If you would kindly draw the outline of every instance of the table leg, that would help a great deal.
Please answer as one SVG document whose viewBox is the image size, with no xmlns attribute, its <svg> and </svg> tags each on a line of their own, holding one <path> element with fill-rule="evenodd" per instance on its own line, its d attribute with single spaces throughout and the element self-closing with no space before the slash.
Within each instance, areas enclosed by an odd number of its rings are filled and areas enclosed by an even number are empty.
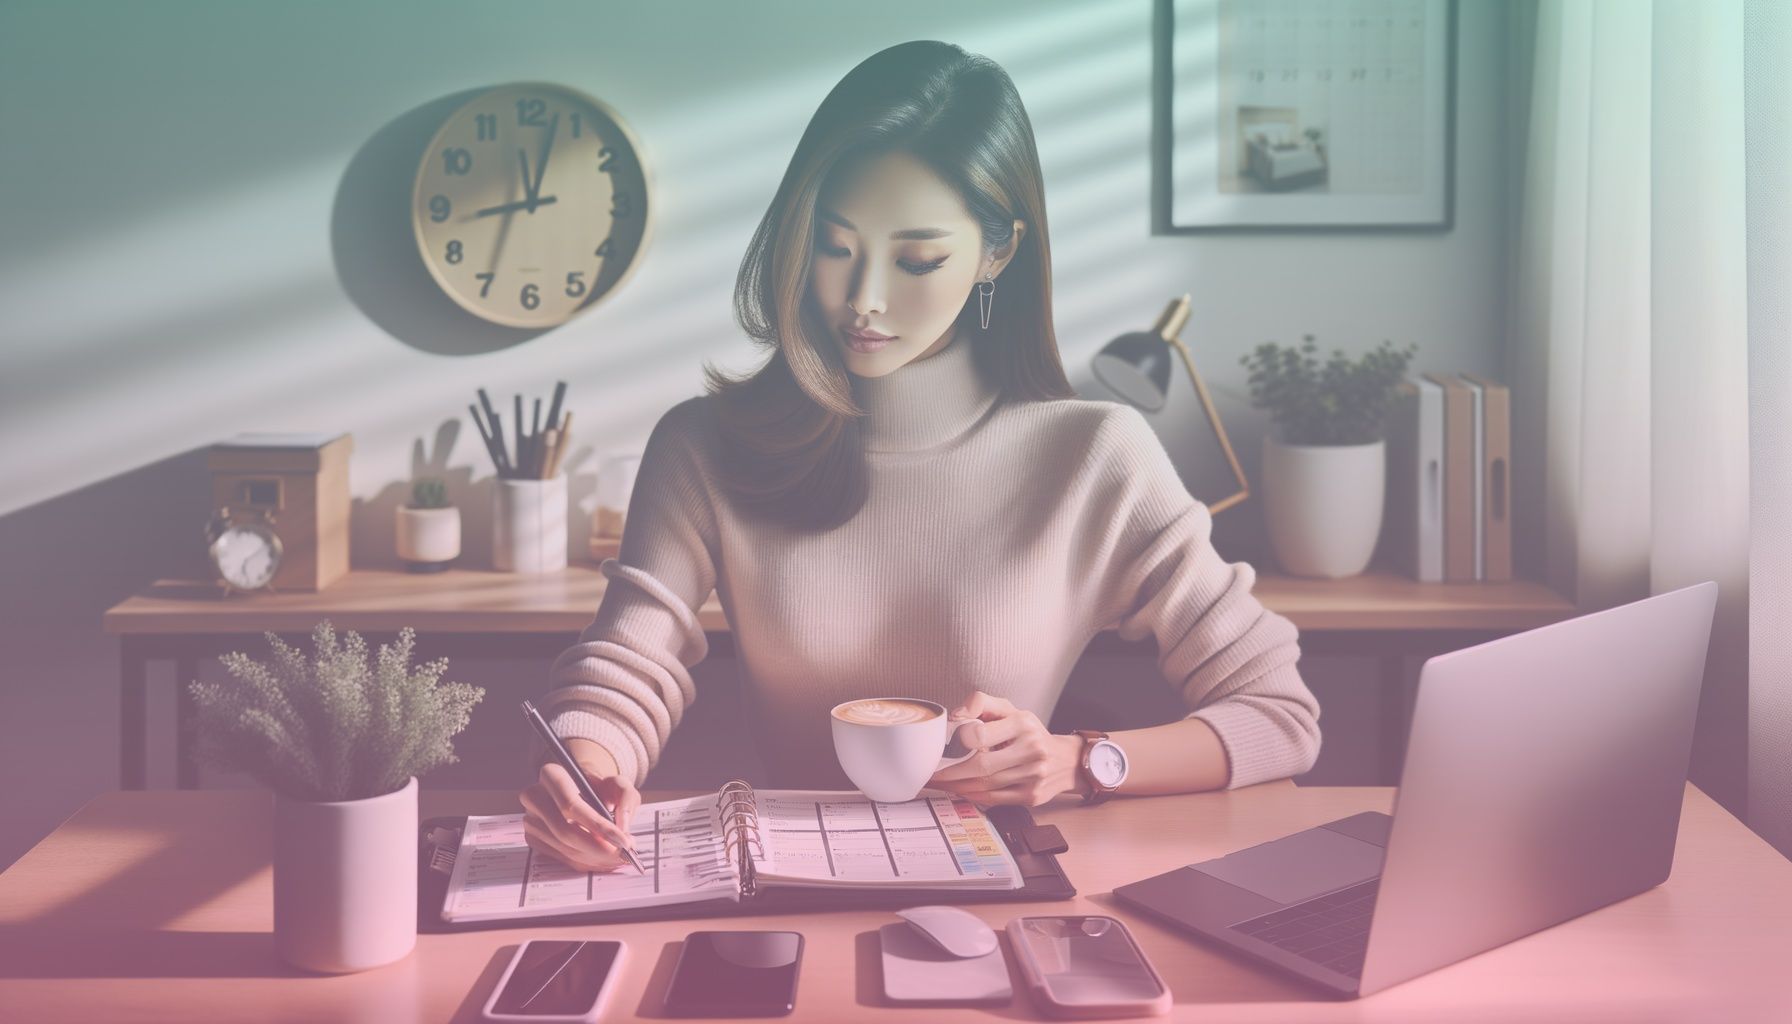
<svg viewBox="0 0 1792 1024">
<path fill-rule="evenodd" d="M 1404 653 L 1382 655 L 1380 659 L 1381 671 L 1380 773 L 1382 785 L 1398 785 L 1409 728 L 1406 693 L 1406 657 Z"/>
<path fill-rule="evenodd" d="M 195 715 L 194 701 L 188 686 L 197 676 L 197 659 L 190 655 L 183 655 L 175 660 L 176 716 L 176 784 L 178 789 L 198 789 L 198 766 L 193 755 Z"/>
<path fill-rule="evenodd" d="M 121 789 L 140 790 L 145 788 L 147 768 L 146 673 L 146 659 L 140 647 L 130 637 L 121 639 L 120 741 L 119 746 Z"/>
</svg>

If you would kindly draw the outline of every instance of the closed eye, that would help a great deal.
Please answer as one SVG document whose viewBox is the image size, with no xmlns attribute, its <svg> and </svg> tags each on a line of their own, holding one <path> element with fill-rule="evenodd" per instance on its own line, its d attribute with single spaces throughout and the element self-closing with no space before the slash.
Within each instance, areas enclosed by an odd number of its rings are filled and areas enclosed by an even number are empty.
<svg viewBox="0 0 1792 1024">
<path fill-rule="evenodd" d="M 900 260 L 896 262 L 907 272 L 917 277 L 938 270 L 950 257 L 943 257 L 937 260 L 923 263 L 913 263 L 909 261 Z M 849 255 L 850 251 L 844 248 L 837 248 L 818 243 L 818 249 L 823 255 L 834 258 L 843 257 Z"/>
</svg>

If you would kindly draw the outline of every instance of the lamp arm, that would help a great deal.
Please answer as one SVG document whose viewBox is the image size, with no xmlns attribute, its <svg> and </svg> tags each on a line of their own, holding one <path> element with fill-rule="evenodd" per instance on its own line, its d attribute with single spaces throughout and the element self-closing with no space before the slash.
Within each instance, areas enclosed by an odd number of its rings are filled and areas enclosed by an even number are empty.
<svg viewBox="0 0 1792 1024">
<path fill-rule="evenodd" d="M 1240 488 L 1238 492 L 1209 506 L 1210 513 L 1216 514 L 1247 499 L 1250 491 L 1246 476 L 1229 440 L 1215 406 L 1205 385 L 1195 370 L 1192 355 L 1186 344 L 1179 337 L 1172 335 L 1164 339 L 1179 353 L 1206 414 L 1214 429 L 1230 468 Z"/>
</svg>

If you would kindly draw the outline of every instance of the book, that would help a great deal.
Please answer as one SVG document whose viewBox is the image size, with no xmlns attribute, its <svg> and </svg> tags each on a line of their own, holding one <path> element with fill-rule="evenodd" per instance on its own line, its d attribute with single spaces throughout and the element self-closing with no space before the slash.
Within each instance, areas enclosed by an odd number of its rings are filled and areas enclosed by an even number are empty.
<svg viewBox="0 0 1792 1024">
<path fill-rule="evenodd" d="M 1474 419 L 1471 390 L 1459 378 L 1448 374 L 1427 374 L 1428 378 L 1440 386 L 1444 394 L 1444 581 L 1449 582 L 1472 582 L 1475 578 L 1476 547 L 1475 534 L 1474 482 L 1478 474 L 1474 459 Z"/>
<path fill-rule="evenodd" d="M 1470 505 L 1473 523 L 1473 580 L 1485 581 L 1485 510 L 1486 506 L 1485 455 L 1485 390 L 1467 374 L 1459 374 L 1458 378 L 1469 390 L 1471 398 L 1471 418 L 1472 436 L 1470 463 L 1472 478 Z"/>
<path fill-rule="evenodd" d="M 468 817 L 457 847 L 445 857 L 452 862 L 439 916 L 452 924 L 675 906 L 689 903 L 750 901 L 774 888 L 973 892 L 1019 890 L 1025 883 L 1023 872 L 992 821 L 972 802 L 932 789 L 903 804 L 876 803 L 853 791 L 761 790 L 737 779 L 712 794 L 641 805 L 629 824 L 644 871 L 584 872 L 538 854 L 524 841 L 522 813 Z"/>
<path fill-rule="evenodd" d="M 1444 398 L 1441 386 L 1417 375 L 1397 384 L 1395 405 L 1389 427 L 1389 538 L 1389 548 L 1398 567 L 1421 583 L 1443 581 L 1443 464 Z"/>
<path fill-rule="evenodd" d="M 1484 579 L 1491 582 L 1509 582 L 1513 575 L 1512 534 L 1510 486 L 1510 389 L 1478 375 L 1462 374 L 1464 380 L 1481 389 L 1483 394 L 1482 417 L 1483 454 L 1482 463 L 1483 488 L 1482 507 L 1485 527 L 1483 533 Z"/>
</svg>

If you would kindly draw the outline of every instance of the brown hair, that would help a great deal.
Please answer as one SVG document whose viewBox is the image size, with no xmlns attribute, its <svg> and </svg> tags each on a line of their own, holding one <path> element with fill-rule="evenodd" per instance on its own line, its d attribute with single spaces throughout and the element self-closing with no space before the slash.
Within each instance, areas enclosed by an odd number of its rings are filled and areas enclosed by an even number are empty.
<svg viewBox="0 0 1792 1024">
<path fill-rule="evenodd" d="M 734 298 L 735 318 L 756 344 L 772 353 L 760 368 L 736 379 L 705 363 L 706 387 L 715 400 L 721 484 L 742 514 L 806 530 L 827 531 L 851 519 L 867 500 L 868 482 L 849 370 L 809 297 L 817 198 L 835 167 L 894 150 L 912 154 L 958 192 L 981 227 L 985 257 L 1011 244 L 1015 219 L 1028 226 L 999 280 L 1000 290 L 989 328 L 982 331 L 973 287 L 956 322 L 957 344 L 972 344 L 974 362 L 996 385 L 1002 402 L 1075 397 L 1060 362 L 1051 316 L 1050 255 L 1041 174 L 1030 122 L 1009 76 L 994 62 L 948 43 L 922 40 L 890 46 L 859 63 L 829 92 L 811 119 L 740 266 Z"/>
</svg>

